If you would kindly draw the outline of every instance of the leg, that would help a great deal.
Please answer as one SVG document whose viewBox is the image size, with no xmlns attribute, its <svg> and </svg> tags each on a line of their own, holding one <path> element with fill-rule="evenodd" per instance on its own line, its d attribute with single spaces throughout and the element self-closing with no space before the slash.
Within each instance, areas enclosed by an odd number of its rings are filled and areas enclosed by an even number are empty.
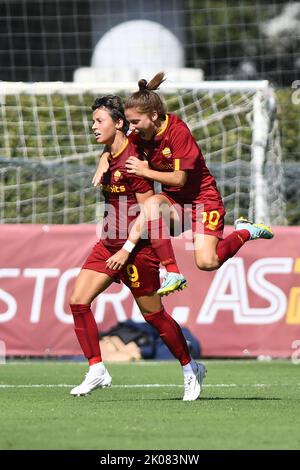
<svg viewBox="0 0 300 470">
<path fill-rule="evenodd" d="M 183 365 L 189 363 L 191 359 L 185 339 L 179 326 L 172 317 L 167 314 L 163 308 L 160 296 L 155 292 L 159 283 L 159 261 L 154 255 L 150 247 L 144 247 L 131 258 L 128 264 L 121 273 L 121 279 L 130 289 L 144 317 L 163 337 L 164 342 Z"/>
<path fill-rule="evenodd" d="M 71 395 L 84 395 L 96 388 L 109 386 L 111 382 L 111 378 L 106 369 L 102 361 L 99 343 L 99 338 L 97 325 L 93 314 L 91 310 L 90 305 L 94 298 L 106 289 L 113 281 L 107 274 L 101 273 L 87 269 L 82 269 L 77 277 L 73 291 L 70 300 L 70 306 L 74 320 L 75 332 L 83 352 L 89 362 L 90 368 L 85 380 L 77 387 L 71 390 Z"/>
<path fill-rule="evenodd" d="M 197 267 L 202 270 L 211 271 L 218 269 L 225 261 L 236 254 L 237 252 L 250 237 L 248 230 L 236 230 L 224 239 L 222 238 L 224 223 L 225 209 L 221 204 L 218 206 L 208 202 L 205 204 L 196 204 L 193 210 L 193 221 L 194 241 L 195 259 Z"/>
<path fill-rule="evenodd" d="M 185 393 L 183 400 L 188 401 L 196 400 L 200 396 L 202 383 L 206 373 L 206 367 L 202 364 L 198 364 L 191 358 L 186 340 L 179 325 L 165 310 L 158 295 L 155 292 L 153 295 L 137 297 L 135 299 L 146 321 L 157 330 L 161 338 L 172 353 L 179 361 L 183 368 Z"/>
<path fill-rule="evenodd" d="M 135 299 L 146 321 L 158 331 L 161 337 L 172 353 L 179 361 L 182 366 L 191 362 L 191 358 L 187 344 L 180 327 L 176 321 L 166 312 L 161 302 L 161 300 L 158 294 L 155 293 L 151 296 L 142 296 Z"/>
<path fill-rule="evenodd" d="M 181 364 L 183 368 L 185 380 L 185 391 L 184 400 L 195 400 L 199 395 L 201 391 L 201 384 L 205 374 L 205 367 L 196 363 L 191 358 L 186 341 L 180 327 L 172 317 L 165 312 L 161 299 L 155 291 L 159 285 L 159 261 L 154 255 L 150 247 L 144 247 L 134 256 L 121 274 L 123 282 L 129 287 L 146 321 L 156 329 L 164 342 Z"/>
<path fill-rule="evenodd" d="M 170 239 L 170 231 L 175 225 L 179 223 L 179 217 L 175 207 L 169 199 L 162 194 L 158 194 L 146 200 L 143 208 L 145 220 L 147 220 L 148 234 L 152 247 L 160 261 L 167 271 L 167 275 L 160 289 L 157 291 L 159 295 L 163 296 L 182 289 L 187 286 L 186 280 L 182 274 L 179 271 Z"/>
<path fill-rule="evenodd" d="M 271 239 L 274 235 L 270 227 L 263 224 L 255 224 L 250 222 L 246 219 L 240 218 L 235 223 L 235 231 L 233 232 L 224 239 L 219 241 L 217 248 L 217 255 L 219 259 L 220 265 L 221 265 L 228 259 L 236 254 L 246 241 L 250 240 L 261 239 Z"/>
<path fill-rule="evenodd" d="M 97 325 L 90 307 L 91 303 L 97 295 L 104 291 L 113 281 L 108 275 L 87 269 L 82 269 L 76 279 L 74 289 L 70 299 L 70 307 L 74 318 L 75 332 L 84 354 L 88 360 L 90 366 L 97 363 L 101 362 L 101 355 L 99 345 L 98 330 Z"/>
<path fill-rule="evenodd" d="M 82 269 L 79 273 L 75 281 L 75 284 L 70 299 L 70 304 L 89 304 L 101 293 L 105 290 L 112 284 L 113 280 L 111 277 L 104 273 L 95 271 L 90 269 Z"/>
<path fill-rule="evenodd" d="M 196 264 L 199 269 L 206 271 L 212 271 L 218 269 L 225 261 L 234 256 L 249 238 L 249 234 L 245 229 L 240 231 L 234 231 L 224 239 L 221 240 L 214 236 L 202 234 L 195 234 L 194 239 L 195 257 Z"/>
<path fill-rule="evenodd" d="M 199 269 L 207 271 L 211 271 L 217 269 L 220 265 L 219 259 L 217 255 L 217 246 L 219 242 L 218 238 L 213 236 L 202 234 L 194 234 L 194 252 L 195 260 L 196 264 Z"/>
<path fill-rule="evenodd" d="M 150 239 L 151 245 L 163 266 L 165 266 L 168 272 L 179 272 L 176 262 L 174 253 L 170 239 L 170 229 L 171 221 L 174 217 L 174 211 L 171 210 L 172 204 L 165 196 L 161 194 L 153 195 L 145 201 L 143 208 L 145 219 L 147 221 L 148 237 Z"/>
</svg>

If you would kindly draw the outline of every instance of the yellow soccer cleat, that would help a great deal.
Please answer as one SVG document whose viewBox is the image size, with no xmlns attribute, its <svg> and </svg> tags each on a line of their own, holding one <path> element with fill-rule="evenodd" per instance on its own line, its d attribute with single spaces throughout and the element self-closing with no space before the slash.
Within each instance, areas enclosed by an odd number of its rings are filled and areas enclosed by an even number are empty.
<svg viewBox="0 0 300 470">
<path fill-rule="evenodd" d="M 183 290 L 186 286 L 187 288 L 187 282 L 185 278 L 182 274 L 178 273 L 168 272 L 163 282 L 161 287 L 157 290 L 157 294 L 161 296 L 168 295 L 173 292 Z"/>
<path fill-rule="evenodd" d="M 250 240 L 261 239 L 271 239 L 275 236 L 271 228 L 263 224 L 253 223 L 242 217 L 235 221 L 235 230 L 248 230 L 250 234 Z"/>
</svg>

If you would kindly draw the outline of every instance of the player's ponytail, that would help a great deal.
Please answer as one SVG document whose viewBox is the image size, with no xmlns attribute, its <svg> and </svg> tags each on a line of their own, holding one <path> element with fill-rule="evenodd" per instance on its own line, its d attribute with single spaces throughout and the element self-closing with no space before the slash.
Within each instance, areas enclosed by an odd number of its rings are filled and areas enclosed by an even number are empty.
<svg viewBox="0 0 300 470">
<path fill-rule="evenodd" d="M 162 83 L 166 80 L 164 72 L 160 72 L 154 76 L 147 84 L 147 90 L 157 90 L 161 84 Z"/>
<path fill-rule="evenodd" d="M 136 108 L 139 112 L 144 113 L 149 115 L 155 110 L 158 114 L 159 118 L 165 119 L 166 112 L 166 108 L 164 103 L 158 94 L 153 90 L 157 90 L 161 84 L 161 83 L 165 81 L 165 72 L 161 72 L 157 74 L 148 82 L 144 79 L 139 79 L 138 84 L 139 90 L 127 98 L 125 102 L 125 109 Z"/>
<path fill-rule="evenodd" d="M 141 79 L 138 81 L 139 91 L 147 90 L 149 91 L 153 91 L 159 89 L 159 86 L 166 80 L 164 72 L 160 72 L 157 74 L 148 82 L 144 79 Z"/>
</svg>

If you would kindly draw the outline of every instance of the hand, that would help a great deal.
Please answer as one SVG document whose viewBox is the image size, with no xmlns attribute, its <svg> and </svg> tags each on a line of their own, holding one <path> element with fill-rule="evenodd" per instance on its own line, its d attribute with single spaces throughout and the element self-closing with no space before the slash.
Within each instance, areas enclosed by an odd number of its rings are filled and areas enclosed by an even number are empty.
<svg viewBox="0 0 300 470">
<path fill-rule="evenodd" d="M 109 168 L 109 162 L 107 157 L 106 156 L 102 156 L 100 159 L 99 165 L 93 178 L 92 181 L 93 186 L 96 187 L 101 181 L 103 174 L 107 172 Z"/>
<path fill-rule="evenodd" d="M 106 266 L 111 269 L 115 270 L 119 270 L 123 268 L 129 257 L 130 253 L 124 249 L 120 249 L 119 251 L 106 260 Z"/>
<path fill-rule="evenodd" d="M 126 162 L 125 166 L 127 170 L 128 173 L 134 174 L 138 176 L 144 176 L 145 178 L 148 168 L 149 170 L 149 165 L 147 161 L 143 161 L 133 156 L 130 156 Z"/>
</svg>

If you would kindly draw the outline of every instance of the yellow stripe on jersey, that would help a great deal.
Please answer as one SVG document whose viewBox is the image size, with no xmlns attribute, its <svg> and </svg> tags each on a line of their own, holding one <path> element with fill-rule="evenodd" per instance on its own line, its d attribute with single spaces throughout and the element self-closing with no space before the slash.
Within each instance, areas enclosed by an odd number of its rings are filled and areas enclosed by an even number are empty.
<svg viewBox="0 0 300 470">
<path fill-rule="evenodd" d="M 174 162 L 174 170 L 180 170 L 180 159 L 175 159 Z"/>
<path fill-rule="evenodd" d="M 162 134 L 166 129 L 168 125 L 169 121 L 169 117 L 170 116 L 166 115 L 166 119 L 162 127 L 161 127 L 156 135 L 158 136 Z"/>
<path fill-rule="evenodd" d="M 117 157 L 124 151 L 127 146 L 129 142 L 129 141 L 126 137 L 126 140 L 124 146 L 115 154 L 113 155 L 112 153 L 112 158 L 116 158 Z"/>
</svg>

